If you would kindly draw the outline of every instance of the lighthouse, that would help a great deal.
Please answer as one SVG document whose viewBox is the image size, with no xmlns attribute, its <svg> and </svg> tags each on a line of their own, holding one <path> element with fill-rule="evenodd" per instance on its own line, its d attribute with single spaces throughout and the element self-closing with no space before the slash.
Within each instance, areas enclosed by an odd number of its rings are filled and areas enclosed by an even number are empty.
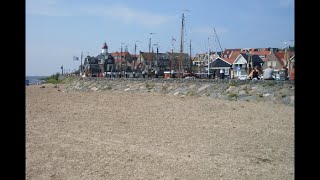
<svg viewBox="0 0 320 180">
<path fill-rule="evenodd" d="M 102 50 L 102 54 L 107 55 L 108 53 L 108 47 L 106 43 L 106 41 L 103 45 Z"/>
</svg>

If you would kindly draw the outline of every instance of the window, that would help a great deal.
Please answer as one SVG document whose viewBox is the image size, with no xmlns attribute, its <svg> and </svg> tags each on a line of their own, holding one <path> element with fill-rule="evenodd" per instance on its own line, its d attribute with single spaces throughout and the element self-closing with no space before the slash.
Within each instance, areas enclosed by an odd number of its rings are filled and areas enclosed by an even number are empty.
<svg viewBox="0 0 320 180">
<path fill-rule="evenodd" d="M 272 66 L 272 62 L 270 61 L 268 61 L 267 64 L 268 68 L 270 66 Z"/>
<path fill-rule="evenodd" d="M 225 69 L 225 71 L 224 69 L 225 75 L 229 75 L 229 69 Z"/>
</svg>

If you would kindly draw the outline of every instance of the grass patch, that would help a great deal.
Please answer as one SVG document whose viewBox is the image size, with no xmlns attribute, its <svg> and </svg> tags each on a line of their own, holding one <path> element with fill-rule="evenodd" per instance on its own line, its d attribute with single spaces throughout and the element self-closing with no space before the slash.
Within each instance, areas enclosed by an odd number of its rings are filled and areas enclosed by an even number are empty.
<svg viewBox="0 0 320 180">
<path fill-rule="evenodd" d="M 249 93 L 248 88 L 246 85 L 242 90 L 244 90 L 247 95 Z"/>
<path fill-rule="evenodd" d="M 276 84 L 273 82 L 268 82 L 267 81 L 266 86 L 274 86 Z"/>
<path fill-rule="evenodd" d="M 189 96 L 194 96 L 196 94 L 192 91 L 188 91 L 187 94 Z"/>
<path fill-rule="evenodd" d="M 43 79 L 46 83 L 53 84 L 57 84 L 62 83 L 62 80 L 59 80 L 60 73 L 59 75 L 59 73 L 55 73 L 57 74 L 54 74 L 48 77 Z"/>
<path fill-rule="evenodd" d="M 149 90 L 153 89 L 154 85 L 152 84 L 148 84 L 148 83 L 144 86 Z"/>
<path fill-rule="evenodd" d="M 229 83 L 230 86 L 237 86 L 237 82 L 233 80 L 230 80 Z"/>
<path fill-rule="evenodd" d="M 238 96 L 238 95 L 234 93 L 231 93 L 227 95 L 231 98 L 236 98 L 237 100 Z"/>
</svg>

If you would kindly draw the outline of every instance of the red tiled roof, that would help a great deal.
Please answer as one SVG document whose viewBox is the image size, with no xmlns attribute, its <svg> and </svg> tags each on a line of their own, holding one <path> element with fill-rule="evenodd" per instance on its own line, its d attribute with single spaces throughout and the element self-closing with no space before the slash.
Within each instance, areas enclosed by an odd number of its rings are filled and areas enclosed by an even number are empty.
<svg viewBox="0 0 320 180">
<path fill-rule="evenodd" d="M 275 55 L 276 59 L 280 64 L 282 66 L 284 66 L 284 52 L 275 52 L 277 53 L 272 53 Z M 269 58 L 271 56 L 268 56 L 268 58 L 265 59 L 269 61 Z"/>
<path fill-rule="evenodd" d="M 124 61 L 124 58 L 119 59 L 121 58 L 117 59 L 115 59 L 115 63 L 120 63 Z"/>
<path fill-rule="evenodd" d="M 241 49 L 226 49 L 223 51 L 223 55 L 225 55 L 229 56 L 232 52 L 237 51 L 241 51 Z"/>
<path fill-rule="evenodd" d="M 280 60 L 284 60 L 285 53 L 283 52 L 278 52 L 274 54 L 276 55 L 275 56 Z"/>
<path fill-rule="evenodd" d="M 127 52 L 122 52 L 122 55 L 121 52 L 112 52 L 111 54 L 113 57 L 118 56 L 120 56 L 121 53 L 121 56 L 125 56 L 126 54 L 126 56 L 130 54 Z"/>
<path fill-rule="evenodd" d="M 229 57 L 224 58 L 226 57 L 223 57 L 224 60 L 232 64 L 233 64 L 235 60 L 241 52 L 241 50 L 239 49 L 235 49 L 237 50 L 232 51 L 232 55 L 231 53 L 227 56 Z M 224 53 L 223 56 L 225 55 Z M 232 56 L 229 56 L 230 55 Z"/>
</svg>

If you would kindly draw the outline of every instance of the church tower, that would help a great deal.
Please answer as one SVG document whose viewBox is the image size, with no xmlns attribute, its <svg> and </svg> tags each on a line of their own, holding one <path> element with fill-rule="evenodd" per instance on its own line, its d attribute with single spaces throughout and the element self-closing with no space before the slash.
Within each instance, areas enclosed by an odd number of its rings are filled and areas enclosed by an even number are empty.
<svg viewBox="0 0 320 180">
<path fill-rule="evenodd" d="M 106 43 L 107 42 L 105 42 L 102 48 L 102 54 L 107 55 L 108 53 L 108 47 Z"/>
</svg>

